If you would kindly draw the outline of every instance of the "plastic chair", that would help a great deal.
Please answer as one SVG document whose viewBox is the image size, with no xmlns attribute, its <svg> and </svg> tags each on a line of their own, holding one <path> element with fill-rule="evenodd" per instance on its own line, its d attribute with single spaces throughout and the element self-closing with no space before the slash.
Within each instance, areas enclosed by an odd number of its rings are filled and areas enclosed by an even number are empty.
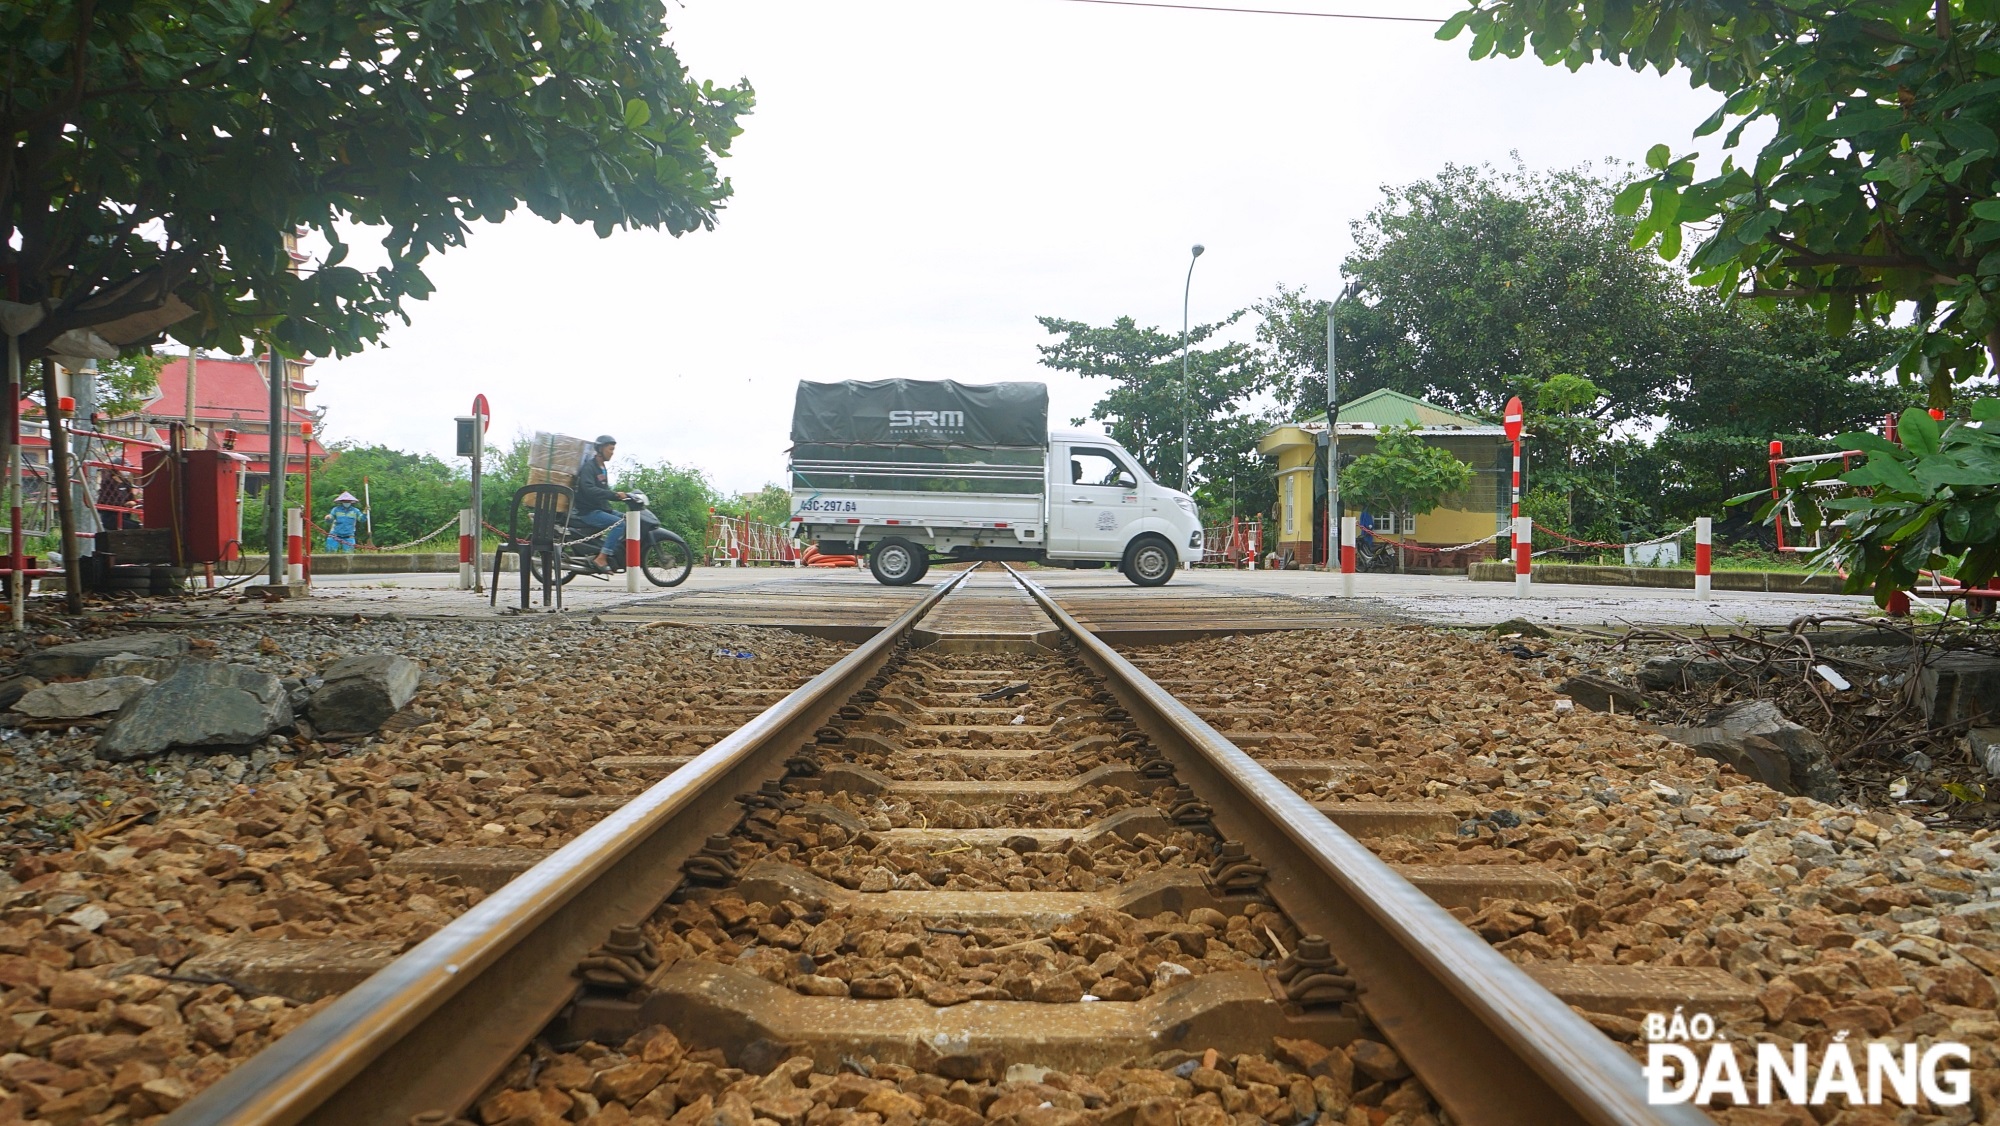
<svg viewBox="0 0 2000 1126">
<path fill-rule="evenodd" d="M 542 559 L 542 605 L 550 606 L 552 593 L 555 608 L 562 607 L 561 537 L 566 533 L 573 492 L 570 487 L 552 483 L 535 483 L 518 488 L 512 497 L 506 537 L 495 550 L 490 604 L 496 606 L 502 556 L 511 553 L 519 559 L 521 610 L 530 608 L 531 561 L 538 556 Z M 529 517 L 526 537 L 521 534 L 523 509 Z"/>
</svg>

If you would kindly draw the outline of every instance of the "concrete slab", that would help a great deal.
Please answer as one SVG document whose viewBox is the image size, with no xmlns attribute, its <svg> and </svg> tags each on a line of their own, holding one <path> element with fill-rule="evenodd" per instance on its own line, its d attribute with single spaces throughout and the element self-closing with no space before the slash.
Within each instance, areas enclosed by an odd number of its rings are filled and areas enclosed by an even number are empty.
<svg viewBox="0 0 2000 1126">
<path fill-rule="evenodd" d="M 1264 973 L 1249 970 L 1211 973 L 1140 1001 L 1054 1004 L 1014 1001 L 973 1001 L 942 1008 L 917 999 L 867 1001 L 805 996 L 733 967 L 683 960 L 650 980 L 651 993 L 639 1004 L 579 1004 L 569 1012 L 561 1037 L 616 1042 L 623 1033 L 662 1023 L 690 1044 L 721 1048 L 733 1057 L 760 1040 L 814 1056 L 816 1067 L 832 1071 L 845 1056 L 861 1055 L 949 1075 L 999 1079 L 1009 1064 L 1026 1062 L 1082 1074 L 1167 1048 L 1216 1049 L 1226 1056 L 1267 1051 L 1274 1036 L 1341 1045 L 1360 1034 L 1359 1021 L 1338 1011 L 1304 1010 L 1278 1001 Z"/>
<path fill-rule="evenodd" d="M 1168 586 L 1148 592 L 1107 573 L 1036 569 L 1023 572 L 1069 608 L 1083 601 L 1129 602 L 1169 593 L 1188 600 L 1266 597 L 1293 602 L 1301 616 L 1346 614 L 1357 620 L 1337 624 L 1355 625 L 1386 619 L 1445 625 L 1486 625 L 1516 617 L 1559 625 L 1616 626 L 1629 624 L 1700 625 L 1783 624 L 1801 615 L 1829 613 L 1867 616 L 1876 612 L 1871 600 L 1859 596 L 1775 594 L 1716 590 L 1712 601 L 1704 602 L 1681 590 L 1544 584 L 1517 599 L 1510 588 L 1472 581 L 1464 576 L 1355 575 L 1356 597 L 1341 598 L 1342 576 L 1336 573 L 1293 571 L 1242 571 L 1200 568 L 1180 571 Z"/>
<path fill-rule="evenodd" d="M 347 991 L 390 963 L 400 951 L 397 943 L 342 939 L 304 940 L 286 939 L 240 939 L 182 962 L 175 971 L 183 980 L 207 979 L 279 995 L 303 1002 Z"/>
</svg>

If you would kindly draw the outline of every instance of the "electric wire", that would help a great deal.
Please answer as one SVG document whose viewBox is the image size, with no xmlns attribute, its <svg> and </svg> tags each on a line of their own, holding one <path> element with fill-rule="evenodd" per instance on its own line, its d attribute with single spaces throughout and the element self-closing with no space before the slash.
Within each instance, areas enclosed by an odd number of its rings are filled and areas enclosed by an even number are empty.
<svg viewBox="0 0 2000 1126">
<path fill-rule="evenodd" d="M 1102 5 L 1250 14 L 1388 22 L 1402 22 L 1432 24 L 1443 24 L 1447 20 L 1438 18 L 1291 10 L 1265 9 L 1161 2 L 1161 0 L 1063 0 L 1063 2 L 1098 4 Z"/>
</svg>

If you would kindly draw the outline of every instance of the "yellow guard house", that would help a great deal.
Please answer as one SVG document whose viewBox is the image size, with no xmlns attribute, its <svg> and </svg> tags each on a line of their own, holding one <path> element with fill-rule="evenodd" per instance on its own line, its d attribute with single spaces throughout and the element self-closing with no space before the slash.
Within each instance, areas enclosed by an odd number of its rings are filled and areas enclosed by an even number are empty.
<svg viewBox="0 0 2000 1126">
<path fill-rule="evenodd" d="M 1507 531 L 1511 448 L 1501 427 L 1392 390 L 1376 390 L 1342 406 L 1337 430 L 1342 462 L 1373 451 L 1377 434 L 1385 428 L 1414 424 L 1425 442 L 1444 448 L 1476 470 L 1471 486 L 1424 515 L 1372 513 L 1376 536 L 1430 546 L 1452 546 L 1488 540 Z M 1278 527 L 1267 532 L 1265 541 L 1300 564 L 1325 562 L 1326 419 L 1324 414 L 1271 428 L 1259 442 L 1258 453 L 1277 458 Z M 1411 566 L 1423 566 L 1431 557 L 1412 556 Z M 1360 515 L 1360 510 L 1349 503 L 1345 515 Z"/>
</svg>

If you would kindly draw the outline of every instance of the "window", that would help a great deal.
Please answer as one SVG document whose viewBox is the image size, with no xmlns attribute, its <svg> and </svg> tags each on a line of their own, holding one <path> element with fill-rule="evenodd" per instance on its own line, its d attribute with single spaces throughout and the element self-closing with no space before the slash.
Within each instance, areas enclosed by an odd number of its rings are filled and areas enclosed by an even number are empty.
<svg viewBox="0 0 2000 1126">
<path fill-rule="evenodd" d="M 1075 485 L 1097 486 L 1117 488 L 1136 488 L 1138 479 L 1125 464 L 1108 450 L 1094 447 L 1073 447 L 1069 450 L 1071 483 Z"/>
<path fill-rule="evenodd" d="M 1417 531 L 1417 516 L 1413 513 L 1402 513 L 1401 518 L 1401 534 L 1414 536 Z"/>
</svg>

